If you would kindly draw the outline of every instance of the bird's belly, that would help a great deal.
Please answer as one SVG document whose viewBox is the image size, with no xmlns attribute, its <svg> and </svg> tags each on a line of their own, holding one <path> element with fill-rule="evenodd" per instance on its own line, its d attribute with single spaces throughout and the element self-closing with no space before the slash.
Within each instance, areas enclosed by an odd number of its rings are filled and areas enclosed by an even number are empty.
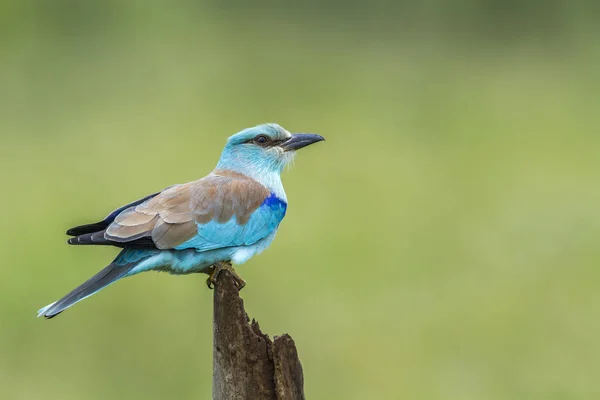
<svg viewBox="0 0 600 400">
<path fill-rule="evenodd" d="M 202 252 L 198 252 L 194 250 L 176 251 L 178 250 L 171 251 L 171 260 L 160 269 L 175 275 L 203 272 L 216 263 L 231 260 L 234 250 L 233 248 L 227 248 L 223 249 L 220 249 Z"/>
<path fill-rule="evenodd" d="M 275 236 L 276 232 L 275 231 L 265 238 L 250 246 L 244 246 L 236 247 L 231 259 L 234 264 L 242 264 L 244 263 L 254 256 L 262 253 L 265 249 L 269 247 Z"/>
<path fill-rule="evenodd" d="M 177 250 L 163 250 L 141 261 L 128 275 L 133 275 L 142 272 L 151 270 L 168 272 L 172 274 L 180 275 L 200 272 L 204 272 L 211 266 L 218 262 L 227 261 L 231 261 L 235 264 L 243 264 L 255 255 L 259 254 L 269 246 L 274 238 L 275 232 L 251 246 L 238 246 L 199 252 L 195 249 Z"/>
</svg>

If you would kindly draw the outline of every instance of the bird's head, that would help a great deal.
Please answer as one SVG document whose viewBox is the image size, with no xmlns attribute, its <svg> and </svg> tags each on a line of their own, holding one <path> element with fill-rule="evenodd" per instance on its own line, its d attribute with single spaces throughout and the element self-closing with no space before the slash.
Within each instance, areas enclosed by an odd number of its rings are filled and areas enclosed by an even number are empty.
<svg viewBox="0 0 600 400">
<path fill-rule="evenodd" d="M 291 162 L 294 158 L 296 151 L 309 145 L 324 140 L 322 136 L 314 134 L 292 134 L 277 124 L 269 123 L 246 129 L 230 137 L 222 153 L 217 169 L 224 169 L 233 170 L 252 177 L 253 172 L 281 172 L 285 166 Z"/>
</svg>

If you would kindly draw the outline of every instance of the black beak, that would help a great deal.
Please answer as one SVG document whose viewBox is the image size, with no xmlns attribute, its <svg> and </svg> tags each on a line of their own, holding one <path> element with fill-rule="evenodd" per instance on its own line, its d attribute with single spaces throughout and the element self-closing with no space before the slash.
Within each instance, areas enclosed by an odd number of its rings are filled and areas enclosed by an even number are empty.
<svg viewBox="0 0 600 400">
<path fill-rule="evenodd" d="M 280 147 L 285 151 L 294 151 L 305 147 L 317 142 L 326 140 L 322 136 L 315 134 L 292 134 L 291 138 L 281 144 Z"/>
</svg>

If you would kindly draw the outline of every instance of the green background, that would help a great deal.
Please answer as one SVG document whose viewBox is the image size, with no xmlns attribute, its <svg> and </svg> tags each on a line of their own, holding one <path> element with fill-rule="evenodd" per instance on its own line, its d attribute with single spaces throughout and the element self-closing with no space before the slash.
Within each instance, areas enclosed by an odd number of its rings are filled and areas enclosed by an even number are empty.
<svg viewBox="0 0 600 400">
<path fill-rule="evenodd" d="M 227 137 L 248 126 L 273 120 L 291 131 L 321 133 L 328 141 L 302 151 L 284 181 L 291 206 L 271 249 L 237 269 L 249 283 L 242 293 L 249 313 L 269 335 L 290 332 L 299 347 L 308 399 L 591 399 L 600 397 L 600 217 L 599 8 L 594 1 L 513 1 L 301 2 L 110 2 L 61 1 L 0 2 L 0 162 L 2 226 L 0 233 L 0 396 L 4 399 L 210 399 L 212 348 L 212 293 L 205 287 L 203 275 L 178 277 L 152 272 L 122 281 L 49 321 L 34 318 L 38 308 L 59 298 L 112 260 L 116 249 L 66 246 L 64 231 L 74 225 L 95 221 L 122 204 L 173 184 L 197 179 L 212 171 Z"/>
</svg>

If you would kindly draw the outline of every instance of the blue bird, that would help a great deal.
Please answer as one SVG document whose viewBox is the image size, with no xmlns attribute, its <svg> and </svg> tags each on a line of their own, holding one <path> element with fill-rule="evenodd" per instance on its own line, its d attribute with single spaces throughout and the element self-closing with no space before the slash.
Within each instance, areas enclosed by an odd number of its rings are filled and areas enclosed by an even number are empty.
<svg viewBox="0 0 600 400">
<path fill-rule="evenodd" d="M 240 290 L 245 283 L 233 270 L 231 263 L 242 264 L 269 247 L 287 210 L 287 200 L 281 179 L 281 171 L 294 159 L 295 151 L 325 139 L 317 134 L 291 134 L 277 124 L 264 124 L 244 130 L 230 137 L 214 170 L 204 178 L 184 184 L 175 185 L 126 205 L 112 212 L 102 221 L 72 228 L 66 232 L 71 236 L 67 243 L 74 245 L 110 245 L 124 248 L 109 265 L 59 300 L 39 310 L 37 315 L 51 318 L 80 301 L 90 296 L 119 279 L 147 271 L 165 271 L 172 274 L 209 273 L 208 286 L 214 284 L 220 271 L 226 269 L 232 271 Z"/>
</svg>

